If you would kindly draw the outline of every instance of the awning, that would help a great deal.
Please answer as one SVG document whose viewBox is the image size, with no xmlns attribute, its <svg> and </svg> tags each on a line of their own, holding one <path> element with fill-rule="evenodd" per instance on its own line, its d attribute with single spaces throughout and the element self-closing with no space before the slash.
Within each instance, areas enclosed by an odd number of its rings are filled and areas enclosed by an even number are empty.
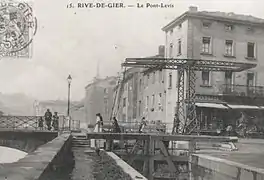
<svg viewBox="0 0 264 180">
<path fill-rule="evenodd" d="M 235 109 L 259 109 L 261 108 L 257 106 L 243 105 L 235 105 L 227 104 L 230 108 Z"/>
<path fill-rule="evenodd" d="M 223 105 L 224 104 L 210 103 L 195 103 L 196 106 L 201 107 L 215 108 L 222 109 L 227 109 L 229 108 Z"/>
</svg>

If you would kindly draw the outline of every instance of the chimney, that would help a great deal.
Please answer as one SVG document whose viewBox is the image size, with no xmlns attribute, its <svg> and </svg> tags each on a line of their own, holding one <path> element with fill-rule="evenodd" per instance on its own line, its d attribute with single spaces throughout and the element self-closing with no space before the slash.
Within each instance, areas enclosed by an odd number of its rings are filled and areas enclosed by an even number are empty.
<svg viewBox="0 0 264 180">
<path fill-rule="evenodd" d="M 158 49 L 158 55 L 159 55 L 163 57 L 165 56 L 165 46 L 164 45 L 160 45 Z"/>
<path fill-rule="evenodd" d="M 198 11 L 198 7 L 194 6 L 190 6 L 189 9 L 190 12 L 197 12 Z"/>
</svg>

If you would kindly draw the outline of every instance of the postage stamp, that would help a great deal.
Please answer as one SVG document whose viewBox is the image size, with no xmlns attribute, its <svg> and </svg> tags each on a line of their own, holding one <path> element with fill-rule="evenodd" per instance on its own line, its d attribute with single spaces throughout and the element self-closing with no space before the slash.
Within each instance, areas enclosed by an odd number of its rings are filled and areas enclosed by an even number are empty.
<svg viewBox="0 0 264 180">
<path fill-rule="evenodd" d="M 23 2 L 15 1 L 9 0 L 11 1 L 0 1 L 0 57 L 20 57 L 31 58 L 32 54 L 32 44 L 33 38 L 36 33 L 37 29 L 37 20 L 34 16 L 32 8 L 28 2 Z"/>
</svg>

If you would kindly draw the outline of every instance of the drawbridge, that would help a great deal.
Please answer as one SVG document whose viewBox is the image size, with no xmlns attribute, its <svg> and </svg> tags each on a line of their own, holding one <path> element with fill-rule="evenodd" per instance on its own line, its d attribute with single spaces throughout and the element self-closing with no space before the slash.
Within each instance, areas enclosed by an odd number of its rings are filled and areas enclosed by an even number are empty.
<svg viewBox="0 0 264 180">
<path fill-rule="evenodd" d="M 177 83 L 177 91 L 174 93 L 177 93 L 176 112 L 173 124 L 173 129 L 172 133 L 186 134 L 190 134 L 193 132 L 199 132 L 199 123 L 197 119 L 196 113 L 195 98 L 196 92 L 195 88 L 196 82 L 196 71 L 207 71 L 230 72 L 239 72 L 256 67 L 256 64 L 252 63 L 240 62 L 227 61 L 213 60 L 191 59 L 160 58 L 126 58 L 124 63 L 122 63 L 122 66 L 125 67 L 146 68 L 145 74 L 158 70 L 164 69 L 175 70 L 178 72 Z"/>
</svg>

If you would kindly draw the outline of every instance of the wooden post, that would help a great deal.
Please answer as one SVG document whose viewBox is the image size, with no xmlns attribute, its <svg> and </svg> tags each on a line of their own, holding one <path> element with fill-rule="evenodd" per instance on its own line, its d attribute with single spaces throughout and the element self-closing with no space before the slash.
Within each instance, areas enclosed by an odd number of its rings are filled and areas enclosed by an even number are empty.
<svg viewBox="0 0 264 180">
<path fill-rule="evenodd" d="M 155 143 L 154 140 L 153 141 L 150 135 L 149 137 L 149 141 L 148 139 L 149 143 L 149 167 L 148 180 L 153 180 L 154 178 L 153 179 L 153 174 L 155 171 L 154 166 L 155 162 L 153 158 L 155 154 L 154 143 Z"/>
<path fill-rule="evenodd" d="M 193 170 L 195 170 L 194 167 L 196 167 L 197 162 L 194 160 L 197 160 L 192 158 L 192 154 L 195 152 L 196 146 L 196 142 L 194 141 L 189 141 L 189 154 L 188 152 L 189 158 L 188 166 L 189 178 L 191 180 L 197 180 L 197 177 L 195 176 L 193 176 Z"/>
<path fill-rule="evenodd" d="M 146 178 L 149 174 L 149 157 L 150 159 L 149 150 L 149 140 L 145 140 L 144 143 L 144 155 L 148 157 L 148 159 L 147 157 L 144 161 L 143 168 L 143 173 Z"/>
<path fill-rule="evenodd" d="M 113 140 L 106 140 L 106 151 L 111 151 L 112 149 L 112 144 Z"/>
<path fill-rule="evenodd" d="M 177 172 L 177 168 L 176 168 L 174 163 L 173 162 L 171 158 L 168 150 L 166 146 L 165 146 L 163 141 L 159 141 L 161 151 L 164 156 L 164 158 L 166 161 L 168 165 L 169 169 L 171 173 L 175 173 Z"/>
</svg>

